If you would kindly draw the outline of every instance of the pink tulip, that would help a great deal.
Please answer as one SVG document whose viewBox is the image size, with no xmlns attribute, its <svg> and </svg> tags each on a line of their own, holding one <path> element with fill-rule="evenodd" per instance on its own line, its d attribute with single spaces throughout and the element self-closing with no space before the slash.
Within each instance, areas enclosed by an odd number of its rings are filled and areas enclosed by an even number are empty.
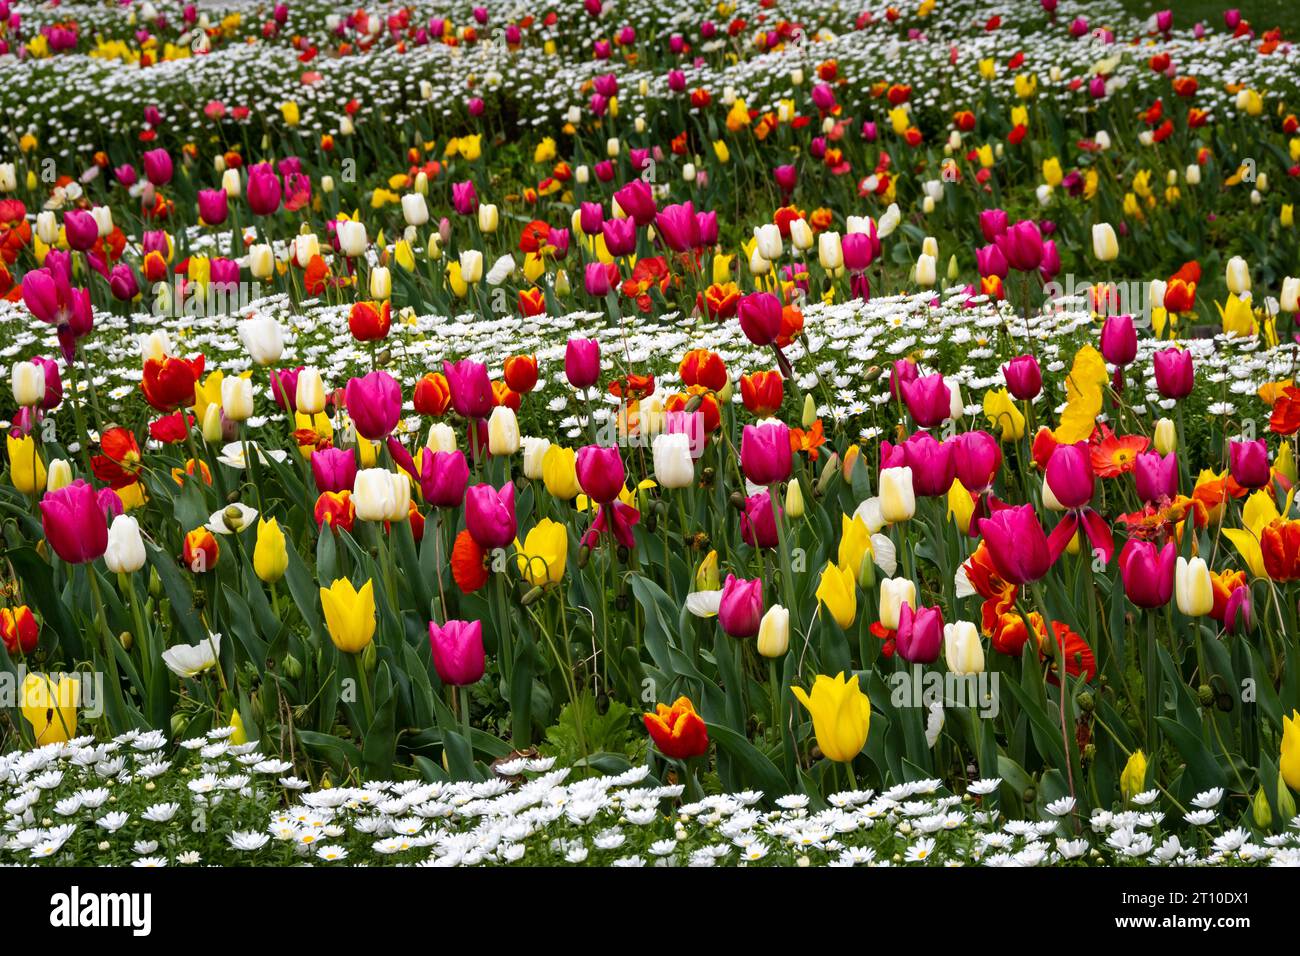
<svg viewBox="0 0 1300 956">
<path fill-rule="evenodd" d="M 721 595 L 718 618 L 724 632 L 734 638 L 749 638 L 757 635 L 763 612 L 762 579 L 745 580 L 728 573 Z"/>
<path fill-rule="evenodd" d="M 469 476 L 469 467 L 464 453 L 459 450 L 437 452 L 426 448 L 421 457 L 420 489 L 425 500 L 435 507 L 458 508 L 464 499 Z"/>
<path fill-rule="evenodd" d="M 1124 590 L 1130 601 L 1138 607 L 1150 609 L 1162 607 L 1169 603 L 1174 590 L 1177 549 L 1173 541 L 1168 542 L 1158 550 L 1153 542 L 1132 538 L 1126 542 L 1119 555 L 1119 564 Z"/>
<path fill-rule="evenodd" d="M 166 185 L 171 181 L 173 174 L 173 162 L 167 150 L 160 148 L 145 152 L 142 159 L 146 177 L 156 188 Z"/>
<path fill-rule="evenodd" d="M 467 686 L 479 682 L 485 671 L 485 655 L 481 621 L 448 620 L 443 626 L 431 621 L 429 625 L 429 638 L 433 662 L 438 675 L 443 684 L 455 686 Z"/>
<path fill-rule="evenodd" d="M 206 189 L 198 191 L 197 204 L 199 214 L 205 224 L 215 226 L 223 224 L 228 216 L 228 196 L 224 189 Z"/>
<path fill-rule="evenodd" d="M 1059 503 L 1067 510 L 1075 510 L 1083 507 L 1091 500 L 1094 490 L 1095 479 L 1091 464 L 1089 451 L 1085 443 L 1058 445 L 1053 451 L 1045 472 L 1046 482 Z"/>
<path fill-rule="evenodd" d="M 95 219 L 89 212 L 74 209 L 65 213 L 64 218 L 65 235 L 69 246 L 76 251 L 87 251 L 94 246 L 98 238 L 98 227 Z"/>
<path fill-rule="evenodd" d="M 979 225 L 984 238 L 987 243 L 995 243 L 996 239 L 1007 231 L 1009 220 L 1008 214 L 1003 209 L 990 209 L 979 212 Z"/>
<path fill-rule="evenodd" d="M 454 362 L 444 360 L 443 368 L 451 396 L 451 402 L 456 413 L 467 419 L 483 419 L 491 414 L 494 404 L 492 387 L 486 365 L 467 359 Z"/>
<path fill-rule="evenodd" d="M 113 267 L 109 277 L 110 291 L 114 298 L 123 302 L 133 300 L 139 293 L 139 284 L 135 273 L 130 266 L 121 262 Z"/>
<path fill-rule="evenodd" d="M 345 390 L 344 402 L 358 434 L 370 440 L 380 440 L 386 438 L 396 426 L 400 417 L 402 401 L 401 386 L 388 372 L 376 370 L 361 378 L 350 378 Z"/>
<path fill-rule="evenodd" d="M 650 184 L 640 179 L 634 179 L 614 193 L 614 197 L 622 211 L 639 226 L 645 226 L 654 221 L 657 210 Z"/>
<path fill-rule="evenodd" d="M 618 448 L 589 445 L 578 450 L 575 463 L 578 482 L 589 498 L 601 504 L 606 504 L 618 498 L 624 487 L 626 479 L 626 471 Z"/>
<path fill-rule="evenodd" d="M 738 309 L 738 316 L 741 329 L 749 340 L 756 345 L 761 346 L 774 344 L 780 332 L 783 308 L 780 300 L 775 294 L 768 292 L 754 292 L 746 295 L 739 300 Z"/>
<path fill-rule="evenodd" d="M 779 542 L 776 520 L 769 491 L 765 490 L 756 495 L 747 497 L 744 511 L 741 516 L 741 538 L 753 548 L 775 548 Z"/>
<path fill-rule="evenodd" d="M 507 547 L 516 538 L 515 487 L 513 482 L 507 481 L 500 491 L 488 484 L 480 484 L 470 487 L 466 493 L 465 506 L 466 527 L 474 541 L 486 551 Z"/>
<path fill-rule="evenodd" d="M 273 214 L 279 209 L 283 191 L 280 179 L 268 164 L 262 163 L 254 166 L 250 171 L 246 189 L 248 205 L 254 215 L 263 216 Z"/>
<path fill-rule="evenodd" d="M 1162 500 L 1172 500 L 1178 494 L 1179 475 L 1177 458 L 1173 451 L 1163 456 L 1153 451 L 1138 453 L 1135 459 L 1134 477 L 1138 496 L 1145 503 L 1156 503 Z"/>
<path fill-rule="evenodd" d="M 636 251 L 636 222 L 630 218 L 623 219 L 609 219 L 604 221 L 601 226 L 601 232 L 610 255 L 616 258 L 630 255 Z"/>
<path fill-rule="evenodd" d="M 600 203 L 582 202 L 580 206 L 580 227 L 583 233 L 588 236 L 593 236 L 600 233 L 604 222 L 603 208 Z"/>
<path fill-rule="evenodd" d="M 758 485 L 767 485 L 786 480 L 790 475 L 792 464 L 792 454 L 788 427 L 780 421 L 757 425 L 745 425 L 742 434 L 740 450 L 742 468 L 746 479 Z"/>
<path fill-rule="evenodd" d="M 776 167 L 773 171 L 773 177 L 778 187 L 786 195 L 792 193 L 796 186 L 797 182 L 797 171 L 795 166 L 791 165 L 783 165 Z"/>
<path fill-rule="evenodd" d="M 1010 267 L 1022 272 L 1028 272 L 1038 269 L 1042 261 L 1044 252 L 1042 235 L 1036 223 L 1028 220 L 1022 220 L 1011 226 L 994 240 Z"/>
<path fill-rule="evenodd" d="M 990 489 L 1002 463 L 1002 455 L 998 441 L 987 432 L 981 430 L 961 433 L 952 439 L 954 465 L 957 478 L 968 491 L 974 494 L 980 494 Z"/>
<path fill-rule="evenodd" d="M 95 560 L 104 554 L 107 547 L 107 525 L 106 512 L 94 488 L 84 480 L 79 479 L 57 491 L 47 492 L 39 503 L 44 535 L 59 558 L 71 564 L 80 564 Z"/>
<path fill-rule="evenodd" d="M 951 417 L 951 391 L 940 374 L 932 374 L 902 384 L 903 398 L 910 414 L 919 427 L 932 429 Z"/>
<path fill-rule="evenodd" d="M 874 259 L 874 250 L 872 241 L 870 236 L 864 233 L 849 233 L 842 237 L 841 244 L 844 266 L 849 272 L 860 272 L 866 270 L 872 263 Z"/>
<path fill-rule="evenodd" d="M 1031 504 L 998 509 L 989 517 L 979 519 L 979 528 L 998 576 L 1009 583 L 1020 585 L 1038 580 L 1047 573 L 1054 561 L 1047 536 Z"/>
<path fill-rule="evenodd" d="M 1231 477 L 1241 486 L 1248 489 L 1257 489 L 1266 486 L 1271 481 L 1271 472 L 1266 441 L 1262 438 L 1251 441 L 1234 440 L 1229 443 L 1230 471 Z"/>
<path fill-rule="evenodd" d="M 900 609 L 899 624 L 895 637 L 899 656 L 910 663 L 923 664 L 933 663 L 938 657 L 943 644 L 943 634 L 944 624 L 941 609 L 937 607 L 912 609 L 910 603 L 905 601 Z"/>
<path fill-rule="evenodd" d="M 1111 364 L 1122 368 L 1131 363 L 1136 356 L 1137 346 L 1137 338 L 1136 329 L 1131 315 L 1113 315 L 1107 317 L 1103 324 L 1100 344 L 1103 357 Z"/>
<path fill-rule="evenodd" d="M 698 228 L 693 203 L 689 201 L 684 203 L 667 206 L 657 214 L 655 221 L 655 231 L 669 249 L 676 252 L 684 252 L 694 248 L 698 240 Z"/>
<path fill-rule="evenodd" d="M 937 497 L 946 495 L 956 474 L 955 444 L 949 441 L 939 442 L 929 432 L 918 431 L 896 446 L 886 441 L 881 443 L 881 468 L 906 466 L 912 469 L 915 494 L 925 497 Z"/>
<path fill-rule="evenodd" d="M 463 181 L 452 184 L 451 190 L 453 207 L 457 213 L 463 216 L 473 215 L 478 209 L 479 202 L 475 185 L 472 181 Z"/>
<path fill-rule="evenodd" d="M 313 451 L 310 458 L 311 470 L 318 493 L 352 491 L 357 471 L 357 462 L 355 454 L 351 449 L 333 447 Z"/>
<path fill-rule="evenodd" d="M 596 384 L 600 374 L 600 346 L 598 341 L 586 339 L 569 339 L 566 346 L 565 365 L 566 378 L 574 389 L 586 389 Z"/>
<path fill-rule="evenodd" d="M 1158 391 L 1164 398 L 1180 399 L 1190 394 L 1194 386 L 1194 371 L 1191 353 L 1174 347 L 1155 352 L 1153 359 L 1155 377 Z"/>
<path fill-rule="evenodd" d="M 1031 355 L 1021 355 L 1013 359 L 1001 368 L 1010 393 L 1017 399 L 1023 401 L 1032 401 L 1042 391 L 1042 373 L 1037 359 Z"/>
<path fill-rule="evenodd" d="M 979 274 L 983 277 L 997 276 L 1002 279 L 1006 278 L 1009 271 L 1008 263 L 1000 248 L 993 242 L 976 250 L 977 266 Z"/>
</svg>

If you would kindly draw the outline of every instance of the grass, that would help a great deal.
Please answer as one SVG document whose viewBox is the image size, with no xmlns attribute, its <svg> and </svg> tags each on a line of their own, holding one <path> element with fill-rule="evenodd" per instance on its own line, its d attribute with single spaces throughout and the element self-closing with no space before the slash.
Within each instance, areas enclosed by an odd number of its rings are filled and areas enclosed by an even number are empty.
<svg viewBox="0 0 1300 956">
<path fill-rule="evenodd" d="M 1173 9 L 1176 26 L 1187 27 L 1201 19 L 1212 29 L 1224 29 L 1223 12 L 1235 6 L 1253 26 L 1257 34 L 1276 27 L 1281 27 L 1285 37 L 1300 40 L 1300 4 L 1293 0 L 1175 0 L 1120 0 L 1121 4 L 1132 13 L 1147 16 L 1163 9 Z"/>
</svg>

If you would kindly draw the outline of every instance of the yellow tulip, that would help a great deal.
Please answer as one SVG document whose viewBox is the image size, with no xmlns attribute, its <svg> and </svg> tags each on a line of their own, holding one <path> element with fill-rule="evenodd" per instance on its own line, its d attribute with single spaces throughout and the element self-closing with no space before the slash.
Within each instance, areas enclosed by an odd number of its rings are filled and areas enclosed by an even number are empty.
<svg viewBox="0 0 1300 956">
<path fill-rule="evenodd" d="M 713 150 L 716 157 L 720 163 L 725 164 L 729 161 L 730 157 L 729 149 L 724 140 L 716 140 L 713 144 Z"/>
<path fill-rule="evenodd" d="M 816 593 L 819 602 L 824 605 L 841 629 L 846 630 L 851 627 L 856 616 L 857 605 L 856 598 L 856 575 L 853 570 L 847 567 L 838 567 L 833 563 L 828 561 L 822 573 Z"/>
<path fill-rule="evenodd" d="M 193 407 L 196 420 L 202 423 L 210 405 L 221 408 L 222 400 L 222 383 L 225 377 L 221 371 L 214 371 L 201 383 L 195 382 L 195 399 Z"/>
<path fill-rule="evenodd" d="M 1249 337 L 1258 333 L 1258 325 L 1255 319 L 1249 300 L 1230 294 L 1225 304 L 1215 303 L 1221 318 L 1223 332 L 1228 335 L 1234 335 L 1242 337 Z"/>
<path fill-rule="evenodd" d="M 990 423 L 991 427 L 998 430 L 1001 442 L 1006 443 L 1020 440 L 1025 434 L 1026 420 L 1024 415 L 1018 408 L 1006 389 L 990 390 L 984 395 L 983 410 Z"/>
<path fill-rule="evenodd" d="M 254 569 L 257 575 L 264 583 L 273 584 L 281 579 L 285 573 L 288 561 L 285 537 L 275 518 L 266 520 L 259 517 L 253 559 Z"/>
<path fill-rule="evenodd" d="M 286 124 L 291 127 L 296 127 L 300 121 L 300 113 L 298 105 L 291 100 L 280 105 L 283 118 Z"/>
<path fill-rule="evenodd" d="M 1288 787 L 1300 793 L 1300 711 L 1293 709 L 1292 714 L 1283 718 L 1283 735 L 1281 744 L 1280 769 L 1281 774 Z"/>
<path fill-rule="evenodd" d="M 1051 157 L 1044 160 L 1042 164 L 1042 173 L 1044 181 L 1047 185 L 1054 187 L 1059 186 L 1063 179 L 1063 172 L 1060 160 L 1056 157 Z"/>
<path fill-rule="evenodd" d="M 376 609 L 373 580 L 368 580 L 358 592 L 349 579 L 336 579 L 329 588 L 320 587 L 320 597 L 328 631 L 333 642 L 338 649 L 346 653 L 358 653 L 371 643 L 376 629 Z"/>
<path fill-rule="evenodd" d="M 695 591 L 711 591 L 720 589 L 721 583 L 718 554 L 716 550 L 711 550 L 701 562 L 695 573 Z"/>
<path fill-rule="evenodd" d="M 37 746 L 65 742 L 75 735 L 77 723 L 77 703 L 80 699 L 78 679 L 62 676 L 57 684 L 48 676 L 43 674 L 28 674 L 23 681 L 21 711 L 25 720 L 31 725 Z"/>
<path fill-rule="evenodd" d="M 833 678 L 825 675 L 816 675 L 810 695 L 798 686 L 791 688 L 795 698 L 811 713 L 817 745 L 826 757 L 837 762 L 849 762 L 860 753 L 868 737 L 871 712 L 869 699 L 859 688 L 859 679 L 856 674 L 846 681 L 842 671 Z"/>
<path fill-rule="evenodd" d="M 975 502 L 970 493 L 959 480 L 955 479 L 947 494 L 948 517 L 954 520 L 963 535 L 968 534 L 970 525 L 975 509 Z"/>
<path fill-rule="evenodd" d="M 1144 790 L 1147 771 L 1147 762 L 1144 752 L 1140 749 L 1133 752 L 1128 759 L 1120 777 L 1120 783 L 1121 791 L 1125 799 L 1129 799 Z"/>
<path fill-rule="evenodd" d="M 1266 490 L 1261 489 L 1250 496 L 1242 510 L 1242 528 L 1224 528 L 1223 533 L 1236 548 L 1254 577 L 1268 578 L 1264 564 L 1261 544 L 1262 532 L 1267 525 L 1284 514 L 1289 514 L 1295 491 L 1289 492 L 1283 509 L 1279 511 L 1271 494 Z M 1209 478 L 1216 477 L 1211 472 Z M 1207 473 L 1202 473 L 1203 480 Z"/>
<path fill-rule="evenodd" d="M 874 585 L 874 574 L 873 565 L 874 553 L 869 530 L 862 517 L 855 514 L 853 517 L 842 515 L 842 532 L 838 552 L 838 564 L 852 572 L 857 583 L 866 588 Z"/>
<path fill-rule="evenodd" d="M 543 482 L 549 494 L 559 499 L 568 501 L 574 499 L 582 491 L 576 473 L 576 455 L 573 449 L 552 445 L 543 457 L 542 468 Z"/>
<path fill-rule="evenodd" d="M 547 518 L 542 520 L 529 531 L 522 546 L 516 538 L 515 547 L 520 575 L 530 584 L 536 586 L 559 583 L 564 575 L 568 546 L 568 537 L 565 525 Z"/>
<path fill-rule="evenodd" d="M 10 434 L 6 437 L 10 469 L 10 479 L 14 487 L 21 493 L 27 495 L 36 495 L 42 493 L 46 486 L 47 472 L 34 440 L 30 435 L 17 438 Z"/>
</svg>

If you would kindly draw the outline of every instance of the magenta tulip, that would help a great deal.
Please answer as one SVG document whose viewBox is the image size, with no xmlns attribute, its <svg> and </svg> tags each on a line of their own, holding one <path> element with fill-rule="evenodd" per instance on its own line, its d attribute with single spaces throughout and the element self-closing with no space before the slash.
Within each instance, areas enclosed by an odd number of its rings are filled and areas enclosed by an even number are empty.
<svg viewBox="0 0 1300 956">
<path fill-rule="evenodd" d="M 1126 542 L 1119 555 L 1119 564 L 1124 590 L 1130 601 L 1138 607 L 1150 609 L 1162 607 L 1168 604 L 1173 594 L 1175 579 L 1175 569 L 1178 552 L 1174 542 L 1170 541 L 1158 550 L 1153 542 L 1132 538 Z"/>
<path fill-rule="evenodd" d="M 444 685 L 465 686 L 479 682 L 485 671 L 485 655 L 481 621 L 448 620 L 443 626 L 432 620 L 429 625 L 429 638 L 433 662 L 438 676 Z"/>
<path fill-rule="evenodd" d="M 959 434 L 952 439 L 954 465 L 957 478 L 968 491 L 974 494 L 983 493 L 991 487 L 1002 463 L 1002 455 L 998 441 L 986 431 L 978 430 Z"/>
<path fill-rule="evenodd" d="M 998 509 L 989 517 L 979 519 L 979 529 L 988 549 L 990 558 L 1000 578 L 1012 584 L 1026 584 L 1042 578 L 1049 570 L 1054 560 L 1046 534 L 1031 504 Z"/>
<path fill-rule="evenodd" d="M 353 488 L 357 471 L 357 462 L 355 454 L 351 449 L 333 447 L 312 451 L 310 463 L 312 474 L 318 493 L 349 491 Z"/>
<path fill-rule="evenodd" d="M 640 226 L 645 226 L 654 221 L 657 210 L 650 184 L 640 179 L 634 179 L 614 193 L 614 198 L 623 212 Z"/>
<path fill-rule="evenodd" d="M 74 250 L 83 252 L 92 248 L 98 239 L 98 226 L 92 214 L 86 211 L 73 209 L 64 214 L 64 230 L 68 245 Z"/>
<path fill-rule="evenodd" d="M 388 372 L 376 370 L 361 378 L 350 378 L 345 390 L 344 402 L 358 435 L 370 440 L 380 440 L 386 438 L 396 426 L 400 417 L 402 401 L 401 386 Z"/>
<path fill-rule="evenodd" d="M 763 612 L 762 579 L 746 580 L 728 573 L 720 599 L 718 618 L 725 633 L 734 638 L 748 638 L 757 635 Z"/>
<path fill-rule="evenodd" d="M 448 383 L 452 406 L 458 415 L 471 420 L 483 419 L 491 414 L 494 404 L 491 381 L 485 364 L 466 359 L 454 363 L 444 360 L 443 371 Z"/>
<path fill-rule="evenodd" d="M 1261 438 L 1251 441 L 1232 440 L 1229 444 L 1230 470 L 1231 477 L 1242 487 L 1254 490 L 1265 486 L 1271 481 L 1271 472 L 1266 441 Z"/>
<path fill-rule="evenodd" d="M 1191 393 L 1194 385 L 1194 371 L 1191 353 L 1175 347 L 1171 347 L 1157 352 L 1153 355 L 1154 371 L 1158 391 L 1164 398 L 1181 399 Z"/>
<path fill-rule="evenodd" d="M 775 342 L 780 332 L 783 308 L 780 300 L 774 293 L 764 292 L 755 292 L 740 298 L 738 306 L 738 316 L 741 329 L 749 340 L 757 346 L 766 346 Z"/>
<path fill-rule="evenodd" d="M 1134 477 L 1139 498 L 1145 503 L 1156 503 L 1162 500 L 1172 500 L 1178 493 L 1179 477 L 1177 457 L 1173 452 L 1162 456 L 1158 452 L 1146 451 L 1137 455 L 1135 459 Z"/>
<path fill-rule="evenodd" d="M 1106 361 L 1121 368 L 1131 363 L 1136 356 L 1137 346 L 1137 335 L 1132 315 L 1113 315 L 1106 318 L 1101 331 L 1101 352 Z"/>
<path fill-rule="evenodd" d="M 197 202 L 198 212 L 204 223 L 211 226 L 217 226 L 223 224 L 228 216 L 228 196 L 224 189 L 206 189 L 198 191 Z"/>
<path fill-rule="evenodd" d="M 80 564 L 95 560 L 104 554 L 107 547 L 108 531 L 106 512 L 94 488 L 84 480 L 79 479 L 57 491 L 47 492 L 39 503 L 42 519 L 42 527 L 46 539 L 59 558 L 71 564 Z"/>
<path fill-rule="evenodd" d="M 937 497 L 946 495 L 956 475 L 955 443 L 950 441 L 939 442 L 928 432 L 918 431 L 896 446 L 886 441 L 881 443 L 881 468 L 906 466 L 912 468 L 914 493 L 924 497 Z"/>
<path fill-rule="evenodd" d="M 459 450 L 437 452 L 427 448 L 422 453 L 419 480 L 421 493 L 426 501 L 435 507 L 458 508 L 464 500 L 470 472 L 465 455 Z"/>
<path fill-rule="evenodd" d="M 600 346 L 598 341 L 587 339 L 569 339 L 566 346 L 565 365 L 566 378 L 574 389 L 586 389 L 596 384 L 600 374 Z"/>
<path fill-rule="evenodd" d="M 173 161 L 166 149 L 159 148 L 143 153 L 142 161 L 146 177 L 156 188 L 166 185 L 171 181 L 173 174 Z"/>
<path fill-rule="evenodd" d="M 998 237 L 1006 232 L 1009 224 L 1008 214 L 1003 209 L 990 209 L 979 212 L 979 225 L 984 238 L 987 243 L 994 243 Z"/>
<path fill-rule="evenodd" d="M 283 191 L 280 179 L 267 163 L 254 165 L 250 171 L 246 189 L 246 194 L 249 207 L 253 214 L 260 216 L 273 214 L 279 209 Z"/>
<path fill-rule="evenodd" d="M 636 249 L 636 223 L 632 218 L 605 220 L 601 226 L 601 233 L 604 239 L 608 253 L 614 257 L 623 257 L 632 255 Z"/>
<path fill-rule="evenodd" d="M 1043 259 L 1044 251 L 1042 235 L 1037 224 L 1029 220 L 1022 220 L 1011 226 L 994 240 L 1010 267 L 1022 272 L 1028 272 L 1038 269 Z"/>
<path fill-rule="evenodd" d="M 603 447 L 595 445 L 588 445 L 578 450 L 575 463 L 577 478 L 585 494 L 591 499 L 601 504 L 607 504 L 618 498 L 625 486 L 626 472 L 619 450 L 614 447 Z"/>
<path fill-rule="evenodd" d="M 466 527 L 474 541 L 486 551 L 507 547 L 516 538 L 515 487 L 513 482 L 507 481 L 500 491 L 489 484 L 477 484 L 468 489 L 465 500 L 465 513 Z"/>
<path fill-rule="evenodd" d="M 1058 445 L 1053 451 L 1045 471 L 1045 481 L 1058 502 L 1067 510 L 1077 510 L 1087 505 L 1093 496 L 1095 480 L 1088 449 L 1086 443 Z"/>
<path fill-rule="evenodd" d="M 923 664 L 933 663 L 938 657 L 943 644 L 944 624 L 941 609 L 937 607 L 912 609 L 910 603 L 905 601 L 900 609 L 899 624 L 895 638 L 899 656 L 910 663 Z"/>
<path fill-rule="evenodd" d="M 747 479 L 757 485 L 769 485 L 789 478 L 792 465 L 792 455 L 788 426 L 780 422 L 771 422 L 758 425 L 745 425 L 742 434 L 740 449 L 741 463 L 744 474 Z"/>
<path fill-rule="evenodd" d="M 1042 373 L 1037 359 L 1031 355 L 1021 355 L 1011 360 L 1001 368 L 1010 393 L 1019 401 L 1032 401 L 1042 390 Z"/>
<path fill-rule="evenodd" d="M 765 490 L 756 495 L 746 498 L 745 508 L 741 516 L 741 534 L 744 541 L 751 546 L 757 548 L 775 548 L 779 542 L 776 520 L 769 491 Z"/>
<path fill-rule="evenodd" d="M 933 374 L 902 383 L 902 395 L 909 412 L 916 424 L 923 428 L 934 428 L 951 417 L 951 391 L 940 374 Z"/>
</svg>

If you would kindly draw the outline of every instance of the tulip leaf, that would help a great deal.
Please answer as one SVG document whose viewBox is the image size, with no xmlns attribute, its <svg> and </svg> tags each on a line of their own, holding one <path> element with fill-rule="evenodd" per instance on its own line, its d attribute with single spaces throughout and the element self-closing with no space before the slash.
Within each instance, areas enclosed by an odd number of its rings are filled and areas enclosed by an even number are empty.
<svg viewBox="0 0 1300 956">
<path fill-rule="evenodd" d="M 145 545 L 150 564 L 154 567 L 165 592 L 171 603 L 173 614 L 185 636 L 188 643 L 196 644 L 207 637 L 201 624 L 198 614 L 194 613 L 194 593 L 189 581 L 182 573 L 175 559 L 158 547 Z"/>
<path fill-rule="evenodd" d="M 1160 716 L 1155 719 L 1163 731 L 1170 738 L 1185 761 L 1196 791 L 1222 786 L 1226 785 L 1226 776 L 1221 765 L 1210 752 L 1200 736 L 1172 718 Z"/>
<path fill-rule="evenodd" d="M 287 584 L 289 590 L 314 642 L 319 643 L 322 632 L 322 625 L 319 610 L 319 594 L 318 585 L 291 542 L 286 539 L 286 549 L 288 561 L 284 580 Z"/>
<path fill-rule="evenodd" d="M 374 717 L 363 738 L 362 756 L 366 773 L 372 779 L 384 779 L 391 776 L 396 741 L 395 718 L 396 700 L 388 667 L 385 663 L 375 670 L 375 703 Z"/>
<path fill-rule="evenodd" d="M 775 764 L 761 752 L 743 735 L 724 725 L 705 721 L 710 739 L 718 746 L 720 754 L 725 752 L 733 762 L 732 767 L 741 772 L 734 783 L 723 783 L 729 788 L 751 787 L 762 791 L 768 800 L 789 791 L 790 787 Z"/>
<path fill-rule="evenodd" d="M 63 646 L 72 658 L 82 658 L 85 653 L 81 634 L 74 622 L 68 606 L 59 598 L 54 585 L 54 572 L 50 565 L 39 557 L 34 549 L 27 547 L 7 549 L 3 554 L 23 584 L 24 593 L 34 602 L 44 622 L 45 628 L 57 635 L 59 645 Z"/>
</svg>

